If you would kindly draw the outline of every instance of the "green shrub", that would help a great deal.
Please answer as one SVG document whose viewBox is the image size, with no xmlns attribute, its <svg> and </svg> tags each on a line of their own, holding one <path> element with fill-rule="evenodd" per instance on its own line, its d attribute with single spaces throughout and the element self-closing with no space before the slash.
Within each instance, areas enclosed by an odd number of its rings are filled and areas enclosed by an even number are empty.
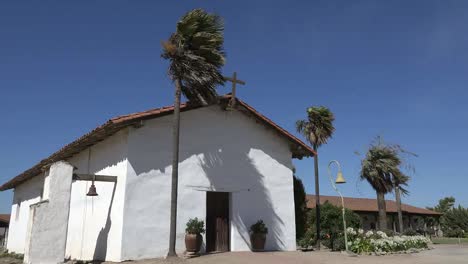
<svg viewBox="0 0 468 264">
<path fill-rule="evenodd" d="M 195 218 L 189 220 L 186 225 L 186 233 L 189 234 L 201 234 L 205 233 L 204 223 L 203 221 L 198 219 L 199 218 Z"/>
<path fill-rule="evenodd" d="M 448 237 L 453 237 L 458 238 L 465 237 L 465 232 L 460 228 L 457 228 L 453 229 L 449 229 L 444 232 L 444 235 Z"/>
<path fill-rule="evenodd" d="M 415 236 L 420 234 L 416 231 L 412 229 L 407 229 L 409 230 L 405 230 L 403 233 L 403 235 L 410 236 Z"/>
<path fill-rule="evenodd" d="M 305 233 L 302 238 L 298 241 L 298 245 L 303 248 L 308 248 L 315 245 L 316 243 L 316 233 L 314 229 L 313 228 L 309 228 Z"/>
<path fill-rule="evenodd" d="M 257 222 L 250 227 L 250 232 L 254 234 L 266 234 L 268 233 L 268 229 L 263 221 L 264 220 L 258 220 Z"/>
<path fill-rule="evenodd" d="M 339 242 L 343 240 L 343 230 L 342 209 L 327 202 L 325 202 L 320 208 L 321 241 L 327 247 L 333 250 L 344 250 L 344 243 Z M 347 224 L 347 227 L 358 228 L 360 227 L 360 218 L 357 214 L 350 210 L 346 209 L 345 212 L 345 216 Z M 315 209 L 309 211 L 307 219 L 308 231 L 314 232 L 316 223 L 316 213 Z"/>
<path fill-rule="evenodd" d="M 395 236 L 396 234 L 393 230 L 387 229 L 382 231 L 388 236 Z"/>
<path fill-rule="evenodd" d="M 8 252 L 8 250 L 4 249 L 0 249 L 0 258 L 7 258 L 7 257 L 16 259 L 23 260 L 24 256 L 23 254 L 20 254 L 12 252 Z"/>
<path fill-rule="evenodd" d="M 306 195 L 304 187 L 302 180 L 295 176 L 293 177 L 294 183 L 294 199 L 295 209 L 296 231 L 296 239 L 299 241 L 305 235 L 306 229 L 306 218 L 307 210 L 306 199 Z"/>
</svg>

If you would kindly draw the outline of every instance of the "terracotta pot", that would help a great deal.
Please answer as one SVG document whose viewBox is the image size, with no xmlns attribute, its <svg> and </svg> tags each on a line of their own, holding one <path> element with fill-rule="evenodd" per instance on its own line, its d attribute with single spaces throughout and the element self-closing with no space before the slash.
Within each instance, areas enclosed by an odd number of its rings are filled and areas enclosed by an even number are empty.
<svg viewBox="0 0 468 264">
<path fill-rule="evenodd" d="M 252 251 L 264 251 L 266 239 L 266 234 L 254 233 L 252 234 L 251 235 L 251 239 Z"/>
<path fill-rule="evenodd" d="M 185 243 L 187 252 L 195 252 L 195 253 L 199 252 L 203 241 L 201 234 L 186 234 L 185 237 Z"/>
</svg>

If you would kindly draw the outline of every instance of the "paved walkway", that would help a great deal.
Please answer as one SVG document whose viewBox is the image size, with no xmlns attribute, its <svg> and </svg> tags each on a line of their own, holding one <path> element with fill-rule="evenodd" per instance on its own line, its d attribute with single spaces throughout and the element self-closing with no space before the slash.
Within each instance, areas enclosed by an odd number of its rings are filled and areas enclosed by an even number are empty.
<svg viewBox="0 0 468 264">
<path fill-rule="evenodd" d="M 171 263 L 198 264 L 217 264 L 221 263 L 226 264 L 284 264 L 288 263 L 297 264 L 333 264 L 337 263 L 344 264 L 443 264 L 447 263 L 452 264 L 468 264 L 468 246 L 448 245 L 435 245 L 435 249 L 413 254 L 382 256 L 366 256 L 350 257 L 341 253 L 331 252 L 272 252 L 262 253 L 240 252 L 234 252 L 208 255 L 184 261 L 177 261 Z M 144 264 L 169 263 L 162 260 L 147 260 L 134 262 L 136 264 Z"/>
<path fill-rule="evenodd" d="M 446 264 L 468 264 L 468 246 L 450 245 L 436 245 L 435 249 L 413 254 L 382 256 L 366 256 L 350 257 L 341 253 L 329 252 L 272 252 L 262 253 L 240 252 L 235 252 L 207 255 L 197 258 L 186 260 L 177 260 L 173 262 L 160 259 L 145 260 L 132 262 L 125 262 L 123 263 L 142 264 L 160 264 L 171 263 L 194 264 L 290 264 L 333 264 L 337 263 L 344 264 Z M 11 259 L 0 259 L 0 264 L 18 264 L 22 261 Z"/>
</svg>

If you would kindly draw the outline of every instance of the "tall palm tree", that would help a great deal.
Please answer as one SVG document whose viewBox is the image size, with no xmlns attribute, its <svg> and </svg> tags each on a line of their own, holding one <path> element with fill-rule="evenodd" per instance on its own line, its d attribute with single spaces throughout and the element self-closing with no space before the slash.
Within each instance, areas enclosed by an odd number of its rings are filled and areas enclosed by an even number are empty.
<svg viewBox="0 0 468 264">
<path fill-rule="evenodd" d="M 395 195 L 395 201 L 397 206 L 398 222 L 398 232 L 402 233 L 404 231 L 403 224 L 403 220 L 401 204 L 401 194 L 406 195 L 410 192 L 403 186 L 407 186 L 410 179 L 410 177 L 404 174 L 400 171 L 396 169 L 396 173 L 393 176 L 393 180 Z"/>
<path fill-rule="evenodd" d="M 217 94 L 215 89 L 218 84 L 223 84 L 224 80 L 221 74 L 221 68 L 225 62 L 225 54 L 223 48 L 224 39 L 223 32 L 224 28 L 221 18 L 216 15 L 208 13 L 201 9 L 194 9 L 183 16 L 177 24 L 176 31 L 172 34 L 168 40 L 162 43 L 163 49 L 161 56 L 170 61 L 168 74 L 175 84 L 174 112 L 173 131 L 173 152 L 172 167 L 170 233 L 168 256 L 175 256 L 177 210 L 179 147 L 180 123 L 180 108 L 181 92 L 186 96 L 190 103 L 207 105 L 217 100 Z"/>
<path fill-rule="evenodd" d="M 361 163 L 361 171 L 360 176 L 361 180 L 367 180 L 368 182 L 377 193 L 377 200 L 379 219 L 379 229 L 383 230 L 387 229 L 386 205 L 385 202 L 385 194 L 391 192 L 394 186 L 394 175 L 401 175 L 398 167 L 401 163 L 398 153 L 391 147 L 381 144 L 377 144 L 375 145 L 371 145 L 369 149 Z"/>
<path fill-rule="evenodd" d="M 318 158 L 318 148 L 327 142 L 332 136 L 335 129 L 333 125 L 335 118 L 332 112 L 327 107 L 321 106 L 316 107 L 309 107 L 307 110 L 307 120 L 298 120 L 296 123 L 296 130 L 303 135 L 312 146 L 316 154 L 314 157 L 315 180 L 316 210 L 316 220 L 317 247 L 320 248 L 320 200 L 319 181 Z"/>
</svg>

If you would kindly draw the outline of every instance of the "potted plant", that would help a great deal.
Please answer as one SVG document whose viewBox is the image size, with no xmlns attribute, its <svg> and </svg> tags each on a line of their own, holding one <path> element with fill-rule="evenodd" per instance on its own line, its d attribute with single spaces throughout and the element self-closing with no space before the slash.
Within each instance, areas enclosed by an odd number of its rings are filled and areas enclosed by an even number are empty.
<svg viewBox="0 0 468 264">
<path fill-rule="evenodd" d="M 252 249 L 254 251 L 263 251 L 265 247 L 266 238 L 267 232 L 268 234 L 268 229 L 265 224 L 262 220 L 258 220 L 257 222 L 250 227 L 250 234 Z"/>
<path fill-rule="evenodd" d="M 188 221 L 186 225 L 186 229 L 185 242 L 187 252 L 199 253 L 203 240 L 202 235 L 200 235 L 205 233 L 204 221 L 197 219 L 199 218 L 193 218 Z"/>
</svg>

